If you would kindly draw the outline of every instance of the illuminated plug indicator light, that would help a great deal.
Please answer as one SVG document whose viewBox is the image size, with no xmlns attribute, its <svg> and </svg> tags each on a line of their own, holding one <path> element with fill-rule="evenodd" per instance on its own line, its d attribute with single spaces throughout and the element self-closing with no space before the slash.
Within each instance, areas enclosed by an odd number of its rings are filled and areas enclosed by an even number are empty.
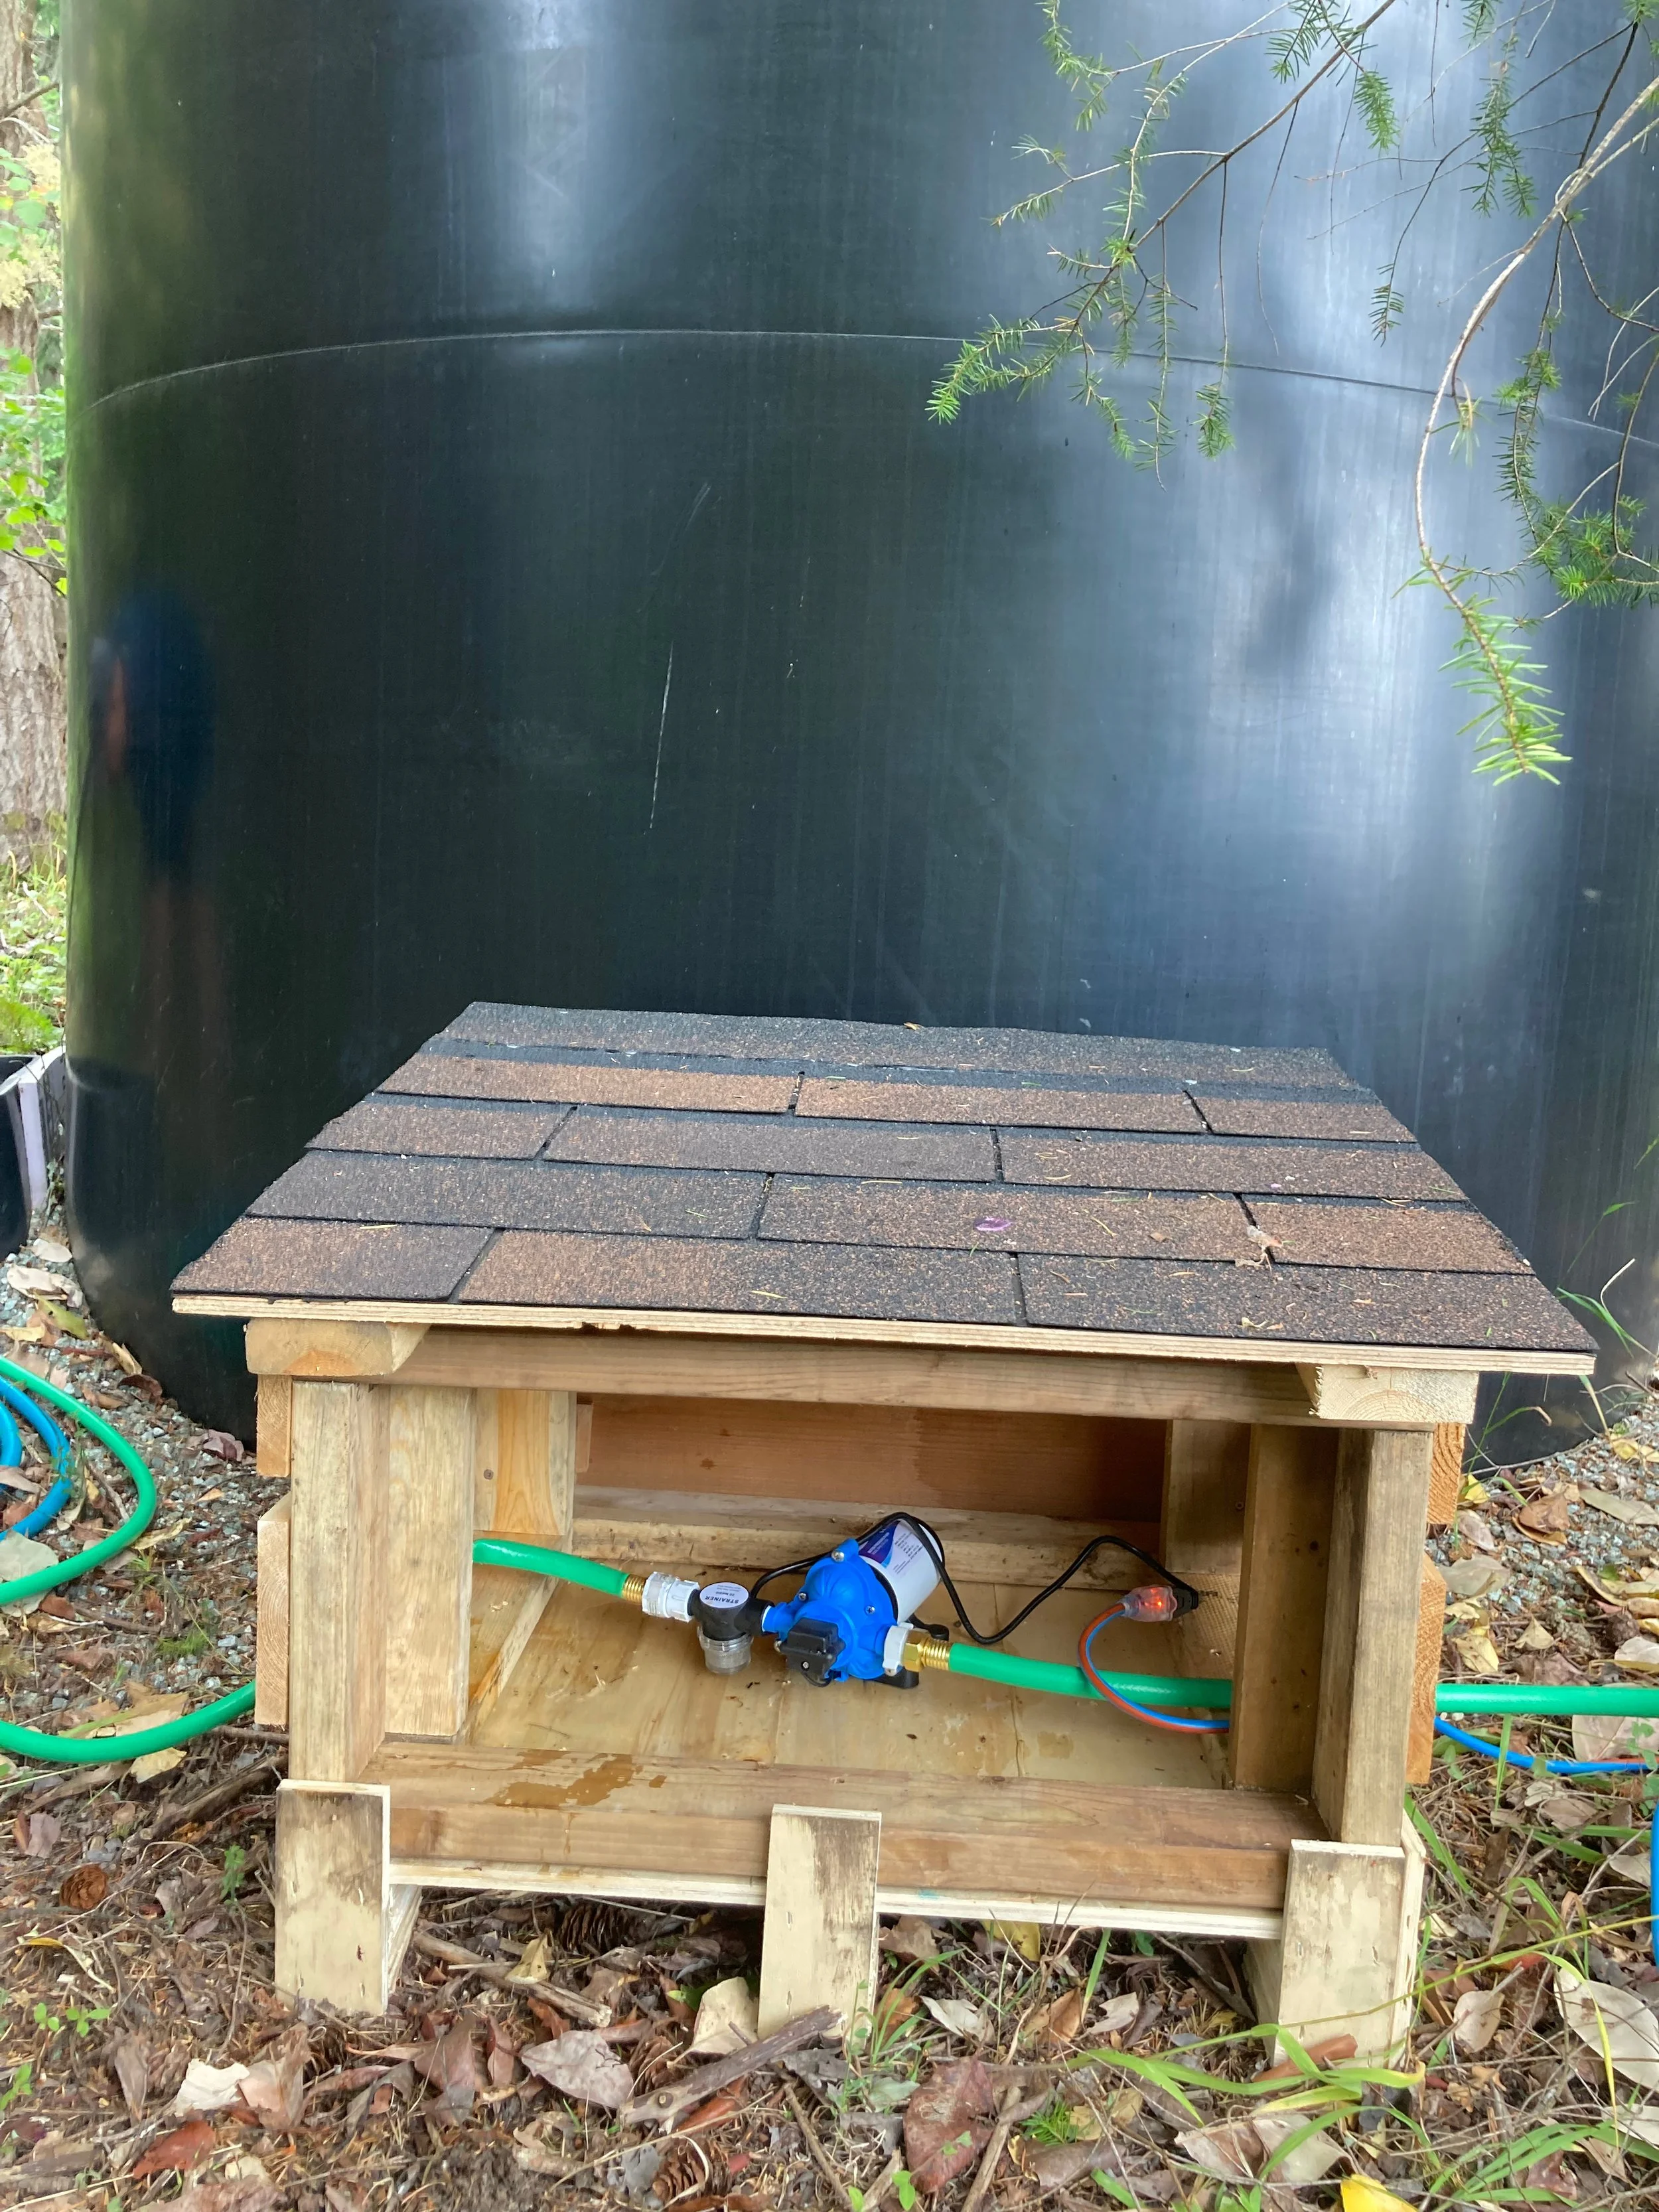
<svg viewBox="0 0 1659 2212">
<path fill-rule="evenodd" d="M 1167 1621 L 1176 1618 L 1180 1609 L 1176 1591 L 1167 1585 L 1149 1585 L 1130 1589 L 1121 1602 L 1123 1618 L 1139 1621 Z"/>
</svg>

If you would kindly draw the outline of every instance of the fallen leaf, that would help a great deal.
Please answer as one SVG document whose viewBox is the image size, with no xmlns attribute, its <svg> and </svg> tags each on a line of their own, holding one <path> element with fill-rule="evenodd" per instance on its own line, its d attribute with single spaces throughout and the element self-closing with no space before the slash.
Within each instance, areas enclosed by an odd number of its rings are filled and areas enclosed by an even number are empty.
<svg viewBox="0 0 1659 2212">
<path fill-rule="evenodd" d="M 1626 2167 L 1622 2154 L 1616 2143 L 1605 2142 L 1596 2136 L 1589 2135 L 1578 2144 L 1578 2148 L 1591 2159 L 1605 2175 L 1615 2180 L 1623 2180 L 1626 2177 Z"/>
<path fill-rule="evenodd" d="M 913 2093 L 905 2109 L 903 2135 L 906 2162 L 916 2189 L 933 2194 L 971 2165 L 989 2140 L 998 2102 L 991 2075 L 977 2058 L 951 2062 L 932 2069 Z"/>
<path fill-rule="evenodd" d="M 325 2202 L 329 2212 L 364 2212 L 368 2200 L 363 2191 L 357 2185 L 336 2179 L 325 2183 Z"/>
<path fill-rule="evenodd" d="M 1078 2140 L 1060 2143 L 1048 2143 L 1039 2148 L 1026 2148 L 1023 2163 L 1045 2194 L 1066 2188 L 1106 2160 L 1098 2140 Z"/>
<path fill-rule="evenodd" d="M 185 2172 L 214 2149 L 216 2140 L 215 2130 L 204 2118 L 194 2118 L 154 2142 L 131 2169 L 131 2179 L 137 2180 L 159 2172 Z M 192 2069 L 202 2062 L 191 2062 Z"/>
<path fill-rule="evenodd" d="M 938 1957 L 939 1948 L 931 1924 L 926 1920 L 915 1916 L 903 1916 L 890 1929 L 883 1929 L 880 1938 L 880 1948 L 891 1955 L 915 1962 L 929 1961 Z"/>
<path fill-rule="evenodd" d="M 1224 2181 L 1249 2183 L 1255 2179 L 1264 2159 L 1261 2144 L 1249 2121 L 1237 2121 L 1178 2132 L 1175 2139 L 1179 2148 L 1201 2171 Z"/>
<path fill-rule="evenodd" d="M 238 1438 L 227 1432 L 209 1429 L 203 1433 L 200 1448 L 206 1454 L 229 1463 L 240 1463 L 246 1456 L 245 1447 Z"/>
<path fill-rule="evenodd" d="M 78 1340 L 85 1340 L 90 1337 L 91 1330 L 86 1320 L 66 1307 L 48 1297 L 38 1297 L 40 1309 L 58 1330 Z"/>
<path fill-rule="evenodd" d="M 1571 1502 L 1563 1492 L 1556 1492 L 1534 1499 L 1517 1511 L 1514 1517 L 1516 1526 L 1540 1542 L 1554 1545 L 1565 1543 L 1570 1524 Z"/>
<path fill-rule="evenodd" d="M 1476 1676 L 1492 1676 L 1502 1671 L 1502 1662 L 1487 1629 L 1474 1628 L 1452 1640 L 1465 1672 Z"/>
<path fill-rule="evenodd" d="M 142 2120 L 149 2088 L 150 2069 L 149 2048 L 142 2037 L 129 2031 L 114 2037 L 106 2049 L 105 2060 L 115 2075 L 131 2119 L 136 2123 Z"/>
<path fill-rule="evenodd" d="M 598 2033 L 585 2030 L 571 2030 L 554 2041 L 529 2046 L 518 2054 L 526 2069 L 562 2094 L 615 2111 L 631 2098 L 635 2086 L 628 2069 Z"/>
<path fill-rule="evenodd" d="M 914 2016 L 920 2008 L 918 1996 L 897 1984 L 888 1988 L 880 1994 L 873 2008 L 873 2021 L 878 2036 L 884 2036 L 905 2021 Z"/>
<path fill-rule="evenodd" d="M 1628 1462 L 1648 1463 L 1659 1457 L 1659 1454 L 1650 1447 L 1637 1440 L 1626 1437 L 1610 1437 L 1607 1440 L 1609 1448 L 1616 1457 Z"/>
<path fill-rule="evenodd" d="M 1659 2088 L 1659 2019 L 1633 1992 L 1586 1979 L 1563 1964 L 1556 1968 L 1554 1995 L 1565 2024 L 1595 2052 L 1610 2060 L 1615 2072 L 1646 2088 Z"/>
<path fill-rule="evenodd" d="M 1457 1534 L 1480 1552 L 1491 1553 L 1498 1550 L 1498 1540 L 1490 1525 L 1481 1515 L 1469 1508 L 1456 1513 L 1455 1525 Z"/>
<path fill-rule="evenodd" d="M 280 2203 L 282 2193 L 268 2179 L 252 2177 L 191 2182 L 175 2202 L 174 2212 L 270 2212 Z"/>
<path fill-rule="evenodd" d="M 1556 1643 L 1553 1635 L 1534 1619 L 1529 1622 L 1518 1640 L 1518 1649 L 1530 1652 L 1540 1652 L 1552 1650 Z"/>
<path fill-rule="evenodd" d="M 1547 2200 L 1576 2202 L 1579 2194 L 1578 2179 L 1562 2153 L 1558 2151 L 1531 2163 L 1522 2170 L 1520 2177 L 1526 2192 L 1526 2201 Z"/>
<path fill-rule="evenodd" d="M 1616 2124 L 1620 2132 L 1636 2138 L 1655 2148 L 1659 2148 L 1659 2110 L 1638 2110 L 1620 2107 L 1616 2115 Z"/>
<path fill-rule="evenodd" d="M 1323 2129 L 1286 2148 L 1292 2137 L 1301 2134 L 1308 2123 L 1305 2113 L 1285 2114 L 1258 2111 L 1249 2122 L 1261 2142 L 1264 2154 L 1261 2170 L 1272 2182 L 1280 2182 L 1293 2189 L 1310 2186 L 1323 2179 L 1344 2154 L 1341 2143 Z"/>
<path fill-rule="evenodd" d="M 19 1850 L 25 1856 L 43 1859 L 49 1857 L 59 1841 L 62 1833 L 61 1824 L 57 1816 L 47 1811 L 20 1814 L 14 1820 L 14 1832 Z"/>
<path fill-rule="evenodd" d="M 712 2057 L 728 2055 L 758 2039 L 757 2002 L 744 1976 L 735 1976 L 714 1984 L 704 1992 L 698 2005 L 690 2050 L 691 2054 Z"/>
<path fill-rule="evenodd" d="M 1090 2034 L 1103 2037 L 1124 2032 L 1133 2024 L 1140 2011 L 1140 1998 L 1133 1991 L 1124 1991 L 1112 1996 L 1090 2022 Z"/>
<path fill-rule="evenodd" d="M 82 1911 L 92 1909 L 102 1902 L 108 1893 L 108 1878 L 105 1868 L 94 1862 L 87 1862 L 76 1867 L 65 1878 L 59 1888 L 58 1897 L 59 1904 L 72 1911 Z"/>
<path fill-rule="evenodd" d="M 1649 1887 L 1651 1881 L 1652 1848 L 1649 1836 L 1643 1835 L 1632 1839 L 1608 1857 L 1605 1863 L 1609 1872 L 1636 1887 Z"/>
<path fill-rule="evenodd" d="M 1344 2178 L 1340 2185 L 1341 2212 L 1414 2212 L 1414 2207 L 1386 2189 L 1362 2176 L 1353 2175 Z"/>
<path fill-rule="evenodd" d="M 44 1233 L 34 1240 L 33 1249 L 40 1259 L 49 1263 L 64 1265 L 71 1261 L 72 1255 L 70 1247 Z"/>
<path fill-rule="evenodd" d="M 50 1297 L 72 1297 L 76 1294 L 63 1276 L 43 1268 L 22 1265 L 12 1265 L 6 1269 L 6 1281 L 9 1287 L 23 1296 L 42 1295 Z"/>
<path fill-rule="evenodd" d="M 438 2040 L 419 2047 L 412 2063 L 437 2093 L 437 2102 L 449 2111 L 457 2113 L 470 2112 L 478 2091 L 484 2086 L 473 2044 L 473 2025 L 469 2016 L 459 2017 Z"/>
<path fill-rule="evenodd" d="M 1569 1791 L 1555 1791 L 1540 1799 L 1535 1808 L 1547 1824 L 1563 1834 L 1573 1834 L 1588 1824 L 1601 1808 L 1597 1801 L 1583 1793 Z"/>
<path fill-rule="evenodd" d="M 1441 1570 L 1449 1594 L 1455 1600 L 1464 1601 L 1487 1596 L 1501 1589 L 1511 1577 L 1508 1570 L 1496 1559 L 1475 1556 L 1450 1563 Z"/>
<path fill-rule="evenodd" d="M 162 1747 L 133 1760 L 130 1771 L 132 1779 L 138 1784 L 146 1784 L 176 1769 L 185 1763 L 186 1754 L 180 1747 Z"/>
<path fill-rule="evenodd" d="M 1659 1641 L 1649 1636 L 1638 1636 L 1626 1639 L 1614 1652 L 1614 1663 L 1625 1668 L 1640 1672 L 1659 1671 Z"/>
<path fill-rule="evenodd" d="M 982 2010 L 968 2000 L 960 1998 L 923 1996 L 922 2002 L 928 2014 L 950 2033 L 963 2039 L 976 2041 L 982 2039 L 986 2031 L 986 2016 Z"/>
<path fill-rule="evenodd" d="M 112 1340 L 107 1340 L 107 1348 L 127 1377 L 135 1377 L 142 1373 L 142 1364 L 125 1346 Z"/>
<path fill-rule="evenodd" d="M 1659 1750 L 1659 1719 L 1636 1716 L 1580 1714 L 1572 1717 L 1571 1727 L 1574 1757 L 1580 1761 L 1598 1762 L 1617 1758 L 1652 1759 Z"/>
<path fill-rule="evenodd" d="M 1040 2039 L 1057 2044 L 1073 2041 L 1081 2028 L 1084 2014 L 1084 1994 L 1080 1986 L 1074 1986 L 1033 2016 L 1029 2025 L 1031 2033 Z"/>
<path fill-rule="evenodd" d="M 0 1582 L 14 1580 L 43 1571 L 58 1565 L 58 1554 L 47 1545 L 13 1532 L 0 1539 Z M 3 1611 L 8 1615 L 28 1615 L 36 1613 L 41 1603 L 41 1593 L 5 1601 Z"/>
<path fill-rule="evenodd" d="M 1460 2049 L 1468 2053 L 1477 2053 L 1490 2045 L 1502 2021 L 1503 1992 L 1498 1989 L 1485 1990 L 1476 1989 L 1465 1991 L 1456 2001 L 1452 2025 L 1453 2033 Z"/>
<path fill-rule="evenodd" d="M 290 2133 L 299 2125 L 306 2103 L 302 2074 L 309 2050 L 308 2033 L 302 2024 L 288 2030 L 263 2057 L 249 2067 L 240 2083 L 241 2100 L 269 2132 Z"/>
<path fill-rule="evenodd" d="M 1036 1963 L 1040 1956 L 1042 1933 L 1039 1923 L 992 1919 L 983 1923 L 988 1936 L 1008 1944 L 1030 1962 Z"/>
<path fill-rule="evenodd" d="M 491 2088 L 503 2091 L 512 2087 L 518 2075 L 517 2044 L 501 2022 L 492 2018 L 488 2027 L 485 2066 Z"/>
<path fill-rule="evenodd" d="M 234 2102 L 248 2069 L 239 2063 L 218 2069 L 200 2059 L 190 2060 L 184 2078 L 169 2109 L 175 2117 L 220 2112 Z"/>
<path fill-rule="evenodd" d="M 568 2156 L 550 2148 L 542 2136 L 545 2122 L 537 2122 L 514 2130 L 514 2160 L 520 2169 L 538 2176 L 563 2179 L 571 2162 Z"/>
<path fill-rule="evenodd" d="M 1601 1514 L 1630 1525 L 1659 1526 L 1659 1506 L 1644 1500 L 1626 1498 L 1620 1493 L 1607 1492 L 1595 1487 L 1580 1486 L 1580 1495 L 1583 1501 Z"/>
<path fill-rule="evenodd" d="M 548 1940 L 544 1936 L 538 1936 L 525 1946 L 516 1964 L 507 1971 L 507 1980 L 510 1984 L 547 1980 L 550 1960 Z"/>
</svg>

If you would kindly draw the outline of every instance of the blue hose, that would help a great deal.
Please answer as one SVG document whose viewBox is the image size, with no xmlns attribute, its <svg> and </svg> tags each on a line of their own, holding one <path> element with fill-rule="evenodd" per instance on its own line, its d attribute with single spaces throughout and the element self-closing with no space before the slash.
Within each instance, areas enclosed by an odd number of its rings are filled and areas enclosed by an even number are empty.
<svg viewBox="0 0 1659 2212">
<path fill-rule="evenodd" d="M 9 1407 L 0 1401 L 0 1466 L 15 1467 L 21 1465 L 22 1459 L 22 1447 L 21 1436 Z"/>
<path fill-rule="evenodd" d="M 25 1394 L 0 1377 L 0 1465 L 20 1465 L 22 1458 L 21 1438 L 10 1409 L 14 1407 L 33 1426 L 47 1447 L 58 1478 L 40 1504 L 13 1526 L 10 1533 L 30 1537 L 49 1526 L 69 1502 L 71 1493 L 70 1450 L 64 1431 Z"/>
<path fill-rule="evenodd" d="M 72 1484 L 68 1477 L 60 1477 L 52 1486 L 40 1503 L 27 1515 L 14 1525 L 8 1534 L 32 1537 L 49 1525 L 68 1504 L 72 1493 Z"/>
<path fill-rule="evenodd" d="M 1647 1762 L 1638 1759 L 1595 1761 L 1540 1759 L 1532 1754 L 1511 1753 L 1503 1744 L 1493 1744 L 1436 1717 L 1436 1731 L 1465 1747 L 1493 1759 L 1531 1771 L 1541 1770 L 1548 1774 L 1574 1776 L 1645 1771 Z M 1659 1965 L 1659 1809 L 1657 1806 L 1650 1834 L 1650 1942 L 1655 1963 Z"/>
</svg>

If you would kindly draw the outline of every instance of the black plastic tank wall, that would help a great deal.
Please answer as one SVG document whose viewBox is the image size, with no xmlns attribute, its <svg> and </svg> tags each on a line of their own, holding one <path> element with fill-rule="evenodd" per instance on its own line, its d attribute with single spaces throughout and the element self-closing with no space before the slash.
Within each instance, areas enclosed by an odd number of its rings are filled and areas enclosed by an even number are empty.
<svg viewBox="0 0 1659 2212">
<path fill-rule="evenodd" d="M 1367 319 L 1399 192 L 1371 172 L 1314 183 L 1313 129 L 1290 155 L 1268 222 L 1231 237 L 1236 455 L 1137 474 L 1063 396 L 972 404 L 954 429 L 926 421 L 928 386 L 963 333 L 1053 291 L 1041 236 L 994 232 L 986 218 L 1031 183 L 1013 143 L 1069 128 L 1032 7 L 972 0 L 67 0 L 73 536 L 72 1235 L 97 1313 L 199 1413 L 246 1418 L 236 1336 L 173 1320 L 167 1283 L 317 1129 L 471 998 L 972 1023 L 1326 1046 L 1398 1110 L 1553 1281 L 1590 1291 L 1630 1260 L 1613 1301 L 1648 1341 L 1655 1315 L 1659 732 L 1652 616 L 1570 616 L 1547 635 L 1572 764 L 1559 789 L 1473 779 L 1444 615 L 1413 591 L 1408 473 L 1451 294 L 1512 234 L 1452 192 L 1410 235 L 1400 288 L 1421 312 L 1379 350 Z M 1589 220 L 1614 291 L 1648 283 L 1659 207 L 1646 155 L 1628 160 Z M 1565 489 L 1608 455 L 1613 433 L 1586 421 L 1601 337 L 1585 333 L 1544 434 L 1544 479 Z M 1221 57 L 1194 74 L 1187 130 L 1218 145 L 1273 92 L 1260 54 Z M 1487 467 L 1437 469 L 1437 526 L 1454 550 L 1492 556 L 1510 542 Z M 1206 9 L 1079 7 L 1078 36 L 1170 44 Z M 1533 119 L 1540 166 L 1569 159 L 1585 79 L 1568 72 Z M 1538 307 L 1523 284 L 1470 370 L 1489 390 Z M 1387 65 L 1420 67 L 1437 10 L 1413 3 L 1388 19 Z M 1583 45 L 1583 8 L 1540 18 L 1538 76 Z M 1278 149 L 1266 143 L 1231 201 L 1259 209 Z M 1206 292 L 1192 353 L 1216 334 Z M 1181 411 L 1208 366 L 1179 371 Z"/>
</svg>

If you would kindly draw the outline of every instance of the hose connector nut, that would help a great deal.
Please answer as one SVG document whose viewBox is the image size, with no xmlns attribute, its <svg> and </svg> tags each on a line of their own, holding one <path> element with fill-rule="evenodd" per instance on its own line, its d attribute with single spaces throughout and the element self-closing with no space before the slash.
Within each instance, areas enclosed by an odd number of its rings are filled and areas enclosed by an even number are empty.
<svg viewBox="0 0 1659 2212">
<path fill-rule="evenodd" d="M 693 1604 L 698 1595 L 698 1585 L 693 1581 L 655 1571 L 645 1579 L 639 1596 L 642 1612 L 649 1617 L 687 1623 L 694 1618 Z"/>
</svg>

